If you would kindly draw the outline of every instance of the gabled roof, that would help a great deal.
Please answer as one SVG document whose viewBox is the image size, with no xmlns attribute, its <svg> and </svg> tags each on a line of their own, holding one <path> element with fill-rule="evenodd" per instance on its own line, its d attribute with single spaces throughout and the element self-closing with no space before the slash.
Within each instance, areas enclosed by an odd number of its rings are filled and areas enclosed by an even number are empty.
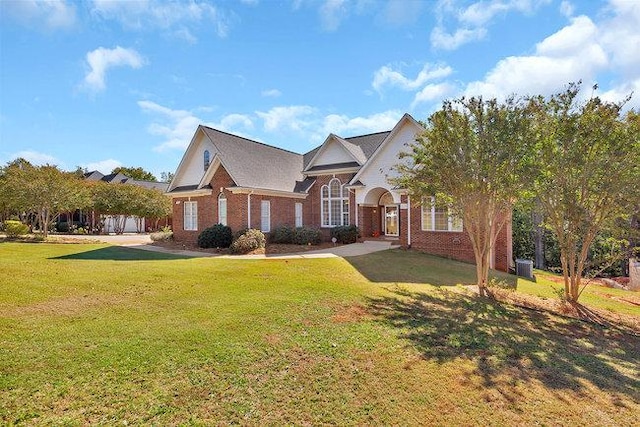
<svg viewBox="0 0 640 427">
<path fill-rule="evenodd" d="M 343 162 L 330 165 L 315 165 L 313 164 L 332 141 L 336 141 L 350 154 L 357 166 L 363 166 L 381 143 L 386 139 L 390 131 L 376 133 L 346 138 L 343 138 L 334 134 L 329 135 L 322 145 L 304 155 L 304 171 L 312 171 L 326 169 L 338 169 L 341 167 L 353 167 L 352 162 Z"/>
<path fill-rule="evenodd" d="M 199 126 L 217 149 L 217 156 L 237 186 L 242 187 L 256 188 L 295 192 L 296 182 L 305 179 L 301 173 L 303 165 L 303 156 L 299 154 L 217 130 L 204 126 Z"/>
<path fill-rule="evenodd" d="M 423 128 L 409 113 L 405 113 L 390 132 L 382 132 L 385 134 L 383 139 L 379 141 L 368 158 L 367 162 L 354 176 L 350 181 L 350 185 L 356 185 L 360 177 L 373 161 L 374 158 L 381 152 L 383 148 L 399 131 L 405 123 L 410 123 L 423 130 Z M 374 144 L 369 141 L 368 149 L 373 148 Z M 368 144 L 364 140 L 362 144 Z"/>
</svg>

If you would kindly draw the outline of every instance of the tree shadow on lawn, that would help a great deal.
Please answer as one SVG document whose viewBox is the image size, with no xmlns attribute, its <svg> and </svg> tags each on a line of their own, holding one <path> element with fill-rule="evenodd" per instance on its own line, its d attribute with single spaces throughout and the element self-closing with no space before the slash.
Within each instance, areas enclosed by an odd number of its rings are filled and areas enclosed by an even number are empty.
<svg viewBox="0 0 640 427">
<path fill-rule="evenodd" d="M 53 259 L 93 260 L 135 261 L 160 260 L 166 260 L 189 259 L 190 257 L 181 255 L 143 250 L 118 246 L 109 246 L 103 248 L 50 258 Z"/>
<path fill-rule="evenodd" d="M 480 376 L 483 387 L 496 390 L 509 401 L 515 401 L 520 397 L 514 385 L 524 382 L 538 381 L 559 399 L 568 400 L 563 391 L 570 390 L 580 395 L 588 393 L 583 382 L 587 381 L 609 394 L 613 405 L 625 406 L 619 395 L 626 396 L 634 402 L 640 401 L 640 380 L 636 377 L 640 352 L 640 337 L 609 328 L 604 328 L 581 321 L 564 319 L 542 312 L 502 304 L 492 299 L 462 294 L 441 288 L 429 293 L 412 292 L 397 288 L 391 290 L 393 296 L 369 299 L 369 308 L 379 321 L 398 329 L 401 337 L 408 340 L 420 353 L 424 359 L 443 363 L 462 358 L 474 362 L 475 368 L 471 374 Z"/>
<path fill-rule="evenodd" d="M 454 286 L 458 284 L 476 284 L 476 272 L 475 265 L 410 250 L 395 249 L 358 256 L 344 258 L 370 282 L 381 283 L 412 283 L 429 284 L 439 286 Z M 515 289 L 517 281 L 517 276 L 497 271 L 491 271 L 490 276 L 504 282 L 506 287 Z"/>
</svg>

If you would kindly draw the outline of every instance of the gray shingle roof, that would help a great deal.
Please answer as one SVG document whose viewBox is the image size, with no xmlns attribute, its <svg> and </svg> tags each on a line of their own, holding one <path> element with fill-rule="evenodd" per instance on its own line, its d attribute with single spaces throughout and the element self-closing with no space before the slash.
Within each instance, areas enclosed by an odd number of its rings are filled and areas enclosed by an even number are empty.
<svg viewBox="0 0 640 427">
<path fill-rule="evenodd" d="M 202 125 L 203 130 L 217 149 L 217 153 L 228 172 L 234 180 L 237 186 L 244 187 L 293 192 L 296 188 L 296 182 L 304 179 L 302 174 L 303 166 L 303 155 L 254 141 L 207 127 Z"/>
<path fill-rule="evenodd" d="M 384 140 L 392 131 L 381 132 L 347 138 L 343 138 L 348 142 L 357 146 L 360 147 L 366 157 L 367 161 Z"/>
<path fill-rule="evenodd" d="M 121 173 L 104 175 L 98 171 L 93 171 L 84 174 L 85 179 L 92 181 L 103 181 L 109 183 L 125 183 L 152 189 L 156 189 L 166 193 L 170 183 L 165 182 L 143 181 L 139 180 L 135 180 Z"/>
</svg>

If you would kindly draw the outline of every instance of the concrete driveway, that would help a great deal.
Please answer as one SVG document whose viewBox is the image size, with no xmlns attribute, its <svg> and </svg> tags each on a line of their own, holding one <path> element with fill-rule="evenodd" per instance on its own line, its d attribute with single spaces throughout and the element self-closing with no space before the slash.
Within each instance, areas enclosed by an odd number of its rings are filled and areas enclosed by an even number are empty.
<svg viewBox="0 0 640 427">
<path fill-rule="evenodd" d="M 90 240 L 96 240 L 114 245 L 126 246 L 139 245 L 144 245 L 152 243 L 149 234 L 123 234 L 121 235 L 72 235 L 73 239 Z"/>
</svg>

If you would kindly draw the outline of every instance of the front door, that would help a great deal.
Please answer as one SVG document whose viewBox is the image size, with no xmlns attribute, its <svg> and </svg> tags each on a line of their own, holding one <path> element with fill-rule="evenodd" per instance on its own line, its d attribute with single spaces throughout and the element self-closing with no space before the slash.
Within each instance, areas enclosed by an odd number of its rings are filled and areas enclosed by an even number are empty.
<svg viewBox="0 0 640 427">
<path fill-rule="evenodd" d="M 389 206 L 385 206 L 384 211 L 385 212 L 384 225 L 385 235 L 392 236 L 399 236 L 399 221 L 398 214 L 399 212 L 398 205 L 391 205 Z"/>
</svg>

